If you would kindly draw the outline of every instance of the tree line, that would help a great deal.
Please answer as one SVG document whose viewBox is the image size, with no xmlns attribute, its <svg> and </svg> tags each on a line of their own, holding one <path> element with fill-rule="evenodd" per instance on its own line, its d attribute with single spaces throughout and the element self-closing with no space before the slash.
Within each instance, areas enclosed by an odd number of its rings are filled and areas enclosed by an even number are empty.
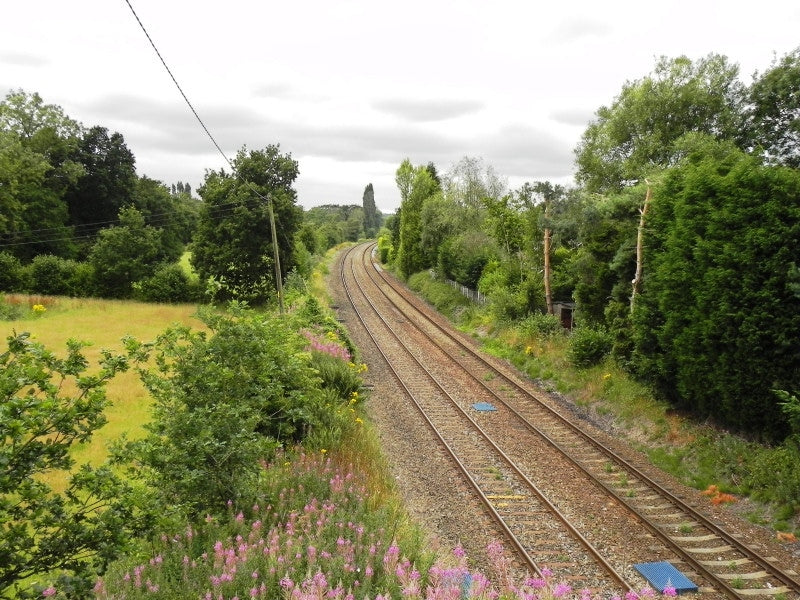
<svg viewBox="0 0 800 600">
<path fill-rule="evenodd" d="M 276 144 L 260 150 L 241 149 L 232 162 L 233 170 L 208 171 L 195 196 L 189 183 L 166 184 L 135 172 L 135 158 L 121 135 L 100 126 L 86 127 L 67 116 L 59 105 L 46 104 L 38 94 L 18 90 L 10 92 L 0 104 L 0 291 L 26 291 L 40 294 L 134 298 L 152 301 L 242 300 L 258 304 L 274 299 L 276 255 L 282 279 L 292 271 L 309 274 L 313 255 L 344 241 L 375 235 L 383 219 L 375 204 L 372 183 L 365 188 L 362 206 L 322 207 L 305 213 L 298 204 L 294 183 L 299 173 L 299 164 Z M 188 249 L 197 279 L 192 278 L 176 262 Z M 270 203 L 276 224 L 277 254 L 271 245 Z"/>
<path fill-rule="evenodd" d="M 697 60 L 661 57 L 648 75 L 626 83 L 610 105 L 599 107 L 576 147 L 576 185 L 569 187 L 538 180 L 509 190 L 506 179 L 480 158 L 464 157 L 441 175 L 432 163 L 415 165 L 404 159 L 395 173 L 402 204 L 379 238 L 379 256 L 405 277 L 426 269 L 485 293 L 498 320 L 520 321 L 540 313 L 553 313 L 560 302 L 574 307 L 578 328 L 574 333 L 590 340 L 596 361 L 608 354 L 673 406 L 762 439 L 781 440 L 791 433 L 800 382 L 800 97 L 800 51 L 779 58 L 747 86 L 740 81 L 738 66 L 716 53 Z"/>
</svg>

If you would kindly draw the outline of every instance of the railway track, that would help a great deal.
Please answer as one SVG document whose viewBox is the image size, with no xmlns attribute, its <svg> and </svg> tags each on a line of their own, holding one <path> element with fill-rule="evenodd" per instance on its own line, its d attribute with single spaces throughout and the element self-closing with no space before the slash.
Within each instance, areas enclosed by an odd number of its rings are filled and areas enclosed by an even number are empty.
<svg viewBox="0 0 800 600">
<path fill-rule="evenodd" d="M 506 365 L 478 353 L 470 342 L 371 262 L 372 244 L 351 248 L 342 261 L 341 279 L 356 313 L 400 383 L 500 527 L 526 569 L 537 574 L 543 566 L 557 565 L 560 573 L 566 573 L 576 587 L 624 591 L 642 583 L 631 567 L 632 561 L 667 561 L 686 572 L 707 596 L 738 598 L 758 596 L 800 599 L 800 584 L 794 571 L 786 572 L 742 543 L 683 500 L 662 487 L 636 465 L 622 457 L 538 397 L 534 388 Z M 644 553 L 619 556 L 620 543 L 608 544 L 580 508 L 573 508 L 553 484 L 554 472 L 560 481 L 569 480 L 574 489 L 590 490 L 606 513 L 604 517 L 628 525 L 630 536 L 644 539 Z M 614 556 L 604 556 L 603 546 L 615 546 Z M 483 413 L 474 410 L 479 402 L 493 410 Z"/>
</svg>

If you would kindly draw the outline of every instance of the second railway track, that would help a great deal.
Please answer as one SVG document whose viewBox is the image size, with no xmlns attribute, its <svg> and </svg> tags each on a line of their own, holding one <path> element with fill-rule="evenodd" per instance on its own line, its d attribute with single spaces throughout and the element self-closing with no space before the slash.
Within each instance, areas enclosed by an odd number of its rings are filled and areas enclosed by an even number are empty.
<svg viewBox="0 0 800 600">
<path fill-rule="evenodd" d="M 469 342 L 372 262 L 370 244 L 352 248 L 342 260 L 340 275 L 354 309 L 401 383 L 472 484 L 517 550 L 518 558 L 528 570 L 554 566 L 578 586 L 623 590 L 643 583 L 631 569 L 632 562 L 669 561 L 691 576 L 706 597 L 765 597 L 800 598 L 800 584 L 793 569 L 783 570 L 742 543 L 689 504 L 661 486 L 636 465 L 617 454 L 538 397 L 532 385 L 501 362 L 483 357 Z M 474 408 L 476 401 L 488 404 L 494 410 L 478 414 Z M 554 525 L 555 517 L 545 517 L 544 510 L 555 511 L 564 525 Z M 594 508 L 586 511 L 586 494 L 593 498 Z"/>
</svg>

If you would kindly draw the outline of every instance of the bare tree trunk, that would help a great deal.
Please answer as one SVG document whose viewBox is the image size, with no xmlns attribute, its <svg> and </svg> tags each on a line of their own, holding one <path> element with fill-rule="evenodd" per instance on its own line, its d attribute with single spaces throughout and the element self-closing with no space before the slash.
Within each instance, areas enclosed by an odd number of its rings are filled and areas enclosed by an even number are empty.
<svg viewBox="0 0 800 600">
<path fill-rule="evenodd" d="M 544 248 L 544 281 L 545 295 L 547 314 L 554 314 L 551 286 L 550 248 L 551 242 L 551 233 L 550 229 L 546 227 L 544 230 L 544 238 L 543 242 Z M 548 217 L 549 202 L 545 204 L 545 221 Z"/>
<path fill-rule="evenodd" d="M 645 223 L 645 219 L 651 200 L 651 188 L 649 180 L 645 180 L 647 184 L 647 188 L 646 195 L 643 206 L 640 210 L 640 220 L 637 231 L 636 258 L 636 269 L 634 278 L 632 282 L 632 293 L 630 299 L 630 312 L 632 313 L 634 309 L 635 298 L 641 292 L 641 286 L 643 267 L 643 239 Z"/>
</svg>

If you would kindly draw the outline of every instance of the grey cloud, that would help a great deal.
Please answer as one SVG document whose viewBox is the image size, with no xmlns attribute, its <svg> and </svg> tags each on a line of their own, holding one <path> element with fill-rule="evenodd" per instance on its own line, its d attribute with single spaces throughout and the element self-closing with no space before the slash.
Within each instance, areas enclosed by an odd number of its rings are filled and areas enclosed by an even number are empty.
<svg viewBox="0 0 800 600">
<path fill-rule="evenodd" d="M 297 122 L 281 121 L 245 108 L 218 105 L 209 107 L 196 107 L 203 120 L 228 157 L 232 158 L 241 147 L 262 148 L 269 144 L 279 143 L 282 151 L 291 153 L 293 157 L 314 156 L 345 162 L 382 162 L 399 165 L 406 156 L 416 163 L 432 161 L 444 169 L 464 155 L 481 156 L 502 175 L 532 179 L 555 178 L 570 175 L 573 157 L 569 144 L 549 133 L 526 124 L 507 125 L 492 133 L 470 136 L 440 133 L 420 125 L 409 124 L 316 126 Z M 187 107 L 179 102 L 165 103 L 132 96 L 108 96 L 92 105 L 93 115 L 108 119 L 97 124 L 122 133 L 134 154 L 144 162 L 146 155 L 179 155 L 196 158 L 215 154 L 216 150 Z"/>
<path fill-rule="evenodd" d="M 558 123 L 573 126 L 587 126 L 595 117 L 595 111 L 591 109 L 581 108 L 565 108 L 554 111 L 549 116 Z"/>
<path fill-rule="evenodd" d="M 5 53 L 0 55 L 0 63 L 16 66 L 27 67 L 40 67 L 46 65 L 49 61 L 42 56 L 28 53 Z"/>
<path fill-rule="evenodd" d="M 483 103 L 475 100 L 461 99 L 385 99 L 372 102 L 373 108 L 408 121 L 419 122 L 427 122 L 447 120 L 478 112 L 484 107 Z"/>
<path fill-rule="evenodd" d="M 573 156 L 570 144 L 548 132 L 523 124 L 502 127 L 487 138 L 476 141 L 474 152 L 481 155 L 501 173 L 507 176 L 534 179 L 549 178 L 556 179 L 570 175 L 572 171 Z"/>
<path fill-rule="evenodd" d="M 607 24 L 600 21 L 582 16 L 574 16 L 560 22 L 552 32 L 549 37 L 551 40 L 562 43 L 568 43 L 580 39 L 590 37 L 602 37 L 612 32 L 611 29 Z"/>
</svg>

